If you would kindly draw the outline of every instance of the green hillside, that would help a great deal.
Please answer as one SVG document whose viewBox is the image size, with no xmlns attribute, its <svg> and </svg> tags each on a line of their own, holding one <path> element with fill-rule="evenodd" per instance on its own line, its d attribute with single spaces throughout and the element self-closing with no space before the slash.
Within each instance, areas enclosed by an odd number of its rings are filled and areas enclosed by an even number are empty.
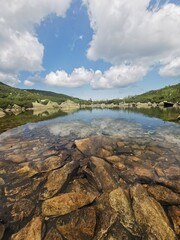
<svg viewBox="0 0 180 240">
<path fill-rule="evenodd" d="M 165 101 L 174 102 L 180 102 L 180 82 L 179 84 L 170 86 L 168 86 L 164 88 L 157 90 L 153 90 L 140 95 L 129 97 L 124 99 L 126 103 L 127 102 L 161 102 Z"/>
<path fill-rule="evenodd" d="M 67 100 L 68 99 L 72 100 L 76 102 L 82 102 L 84 101 L 77 98 L 74 98 L 70 96 L 62 94 L 55 93 L 47 91 L 33 90 L 35 89 L 29 90 L 24 90 L 12 87 L 9 86 L 0 82 L 0 108 L 7 108 L 8 106 L 12 106 L 15 104 L 16 104 L 22 107 L 28 108 L 32 107 L 32 102 L 36 101 L 40 101 L 46 99 L 48 103 L 48 100 L 55 102 L 56 102 L 59 104 Z"/>
</svg>

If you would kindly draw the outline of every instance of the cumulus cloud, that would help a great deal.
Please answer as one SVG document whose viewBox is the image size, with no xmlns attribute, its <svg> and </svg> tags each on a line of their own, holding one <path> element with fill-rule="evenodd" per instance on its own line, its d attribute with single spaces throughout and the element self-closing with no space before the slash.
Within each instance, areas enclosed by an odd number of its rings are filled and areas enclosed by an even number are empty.
<svg viewBox="0 0 180 240">
<path fill-rule="evenodd" d="M 16 84 L 20 83 L 20 81 L 18 77 L 18 75 L 9 73 L 4 73 L 0 72 L 0 82 L 2 82 L 12 86 L 16 86 Z"/>
<path fill-rule="evenodd" d="M 36 74 L 33 76 L 28 77 L 25 81 L 24 79 L 24 85 L 28 87 L 29 87 L 33 86 L 36 82 L 40 83 L 38 82 L 42 82 L 45 80 L 37 74 Z"/>
<path fill-rule="evenodd" d="M 90 84 L 95 89 L 111 88 L 120 87 L 125 87 L 140 80 L 146 75 L 148 70 L 147 68 L 140 65 L 127 65 L 123 64 L 119 66 L 114 66 L 109 69 L 103 73 L 100 71 L 99 70 L 94 73 L 94 76 Z"/>
<path fill-rule="evenodd" d="M 4 1 L 1 1 L 0 16 L 0 74 L 7 77 L 1 77 L 2 81 L 9 84 L 14 85 L 18 82 L 17 77 L 18 73 L 23 70 L 33 72 L 38 71 L 43 69 L 42 64 L 44 49 L 43 45 L 39 41 L 35 33 L 35 26 L 43 21 L 45 17 L 52 13 L 56 14 L 58 16 L 64 16 L 71 3 L 71 0 L 33 0 L 29 1 L 13 0 L 8 0 Z M 11 78 L 11 81 L 7 80 Z"/>
<path fill-rule="evenodd" d="M 79 68 L 75 68 L 71 74 L 66 73 L 64 70 L 57 70 L 59 71 L 49 73 L 45 78 L 45 83 L 49 85 L 63 87 L 79 87 L 83 85 L 87 84 L 91 81 L 93 76 L 93 72 L 90 70 L 88 70 L 83 67 Z"/>
<path fill-rule="evenodd" d="M 177 58 L 171 61 L 171 62 L 160 69 L 159 74 L 164 77 L 180 77 L 180 57 L 178 58 Z"/>
<path fill-rule="evenodd" d="M 119 87 L 123 87 L 128 86 L 128 85 L 140 80 L 146 75 L 148 70 L 146 67 L 135 65 L 126 65 L 125 64 L 118 66 L 114 66 L 109 69 L 103 73 L 99 70 L 94 71 L 91 69 L 89 70 L 82 67 L 80 68 L 74 69 L 74 71 L 70 74 L 69 74 L 62 70 L 60 71 L 52 72 L 45 77 L 45 80 L 46 84 L 55 86 L 66 87 L 78 87 L 82 86 L 86 84 L 90 84 L 94 89 L 101 89 Z"/>
<path fill-rule="evenodd" d="M 170 76 L 174 76 L 174 71 L 176 72 L 173 59 L 180 57 L 180 6 L 169 2 L 169 1 L 160 6 L 158 1 L 153 7 L 150 0 L 112 0 L 110 3 L 109 0 L 82 0 L 87 7 L 92 28 L 94 33 L 87 54 L 88 58 L 92 60 L 102 59 L 111 63 L 114 65 L 120 65 L 125 62 L 134 65 L 143 65 L 146 67 L 154 66 L 156 64 L 162 64 L 161 75 L 167 75 L 167 71 Z"/>
</svg>

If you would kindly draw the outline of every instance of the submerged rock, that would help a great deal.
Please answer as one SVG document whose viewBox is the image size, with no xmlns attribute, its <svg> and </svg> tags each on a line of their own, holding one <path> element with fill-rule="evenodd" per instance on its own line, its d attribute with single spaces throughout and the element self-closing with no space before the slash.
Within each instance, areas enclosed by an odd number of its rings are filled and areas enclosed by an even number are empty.
<svg viewBox="0 0 180 240">
<path fill-rule="evenodd" d="M 31 240 L 29 239 L 36 240 L 41 240 L 43 236 L 42 235 L 42 227 L 43 223 L 42 222 L 42 218 L 40 217 L 34 217 L 27 225 L 18 232 L 12 235 L 11 240 Z"/>
<path fill-rule="evenodd" d="M 179 204 L 180 206 L 180 194 L 178 194 L 167 188 L 163 186 L 159 185 L 154 185 L 156 186 L 150 186 L 147 188 L 148 192 L 149 193 L 159 202 L 163 204 L 174 205 Z"/>
<path fill-rule="evenodd" d="M 91 157 L 90 159 L 92 164 L 91 167 L 92 171 L 93 171 L 96 178 L 98 179 L 101 184 L 103 191 L 106 191 L 111 190 L 117 187 L 118 185 L 118 180 L 119 176 L 117 174 L 109 164 L 102 159 L 100 158 L 95 157 Z"/>
<path fill-rule="evenodd" d="M 63 240 L 62 236 L 60 234 L 56 229 L 52 228 L 48 231 L 48 232 L 44 239 L 45 240 Z"/>
<path fill-rule="evenodd" d="M 105 238 L 113 225 L 115 224 L 118 218 L 118 214 L 111 206 L 109 200 L 109 195 L 108 193 L 104 193 L 96 200 L 97 216 L 98 222 L 96 229 L 95 235 L 95 239 L 98 240 L 105 239 Z"/>
<path fill-rule="evenodd" d="M 2 240 L 4 235 L 5 229 L 5 228 L 4 224 L 0 223 L 0 240 Z"/>
<path fill-rule="evenodd" d="M 125 192 L 122 188 L 119 187 L 111 192 L 110 191 L 109 197 L 109 201 L 111 206 L 118 214 L 120 223 L 133 235 L 138 236 L 140 236 L 140 232 L 137 226 L 137 224 L 132 210 L 130 201 L 127 196 Z"/>
<path fill-rule="evenodd" d="M 70 214 L 65 216 L 58 221 L 57 222 L 56 226 L 58 230 L 62 235 L 65 239 L 72 240 L 88 240 L 93 239 L 94 235 L 95 228 L 96 224 L 96 212 L 94 207 L 86 207 L 88 208 L 83 208 L 74 212 Z"/>
<path fill-rule="evenodd" d="M 18 155 L 12 154 L 10 155 L 8 155 L 6 159 L 7 160 L 12 162 L 19 163 L 24 162 L 26 160 L 24 156 L 23 155 L 19 155 L 18 153 Z"/>
<path fill-rule="evenodd" d="M 73 174 L 74 170 L 79 166 L 79 163 L 77 162 L 69 162 L 71 163 L 67 163 L 66 165 L 59 169 L 57 169 L 51 172 L 50 173 L 42 191 L 40 194 L 40 199 L 47 199 L 53 197 L 56 193 L 60 191 L 66 182 L 70 180 L 70 178 Z"/>
<path fill-rule="evenodd" d="M 18 221 L 22 220 L 26 217 L 27 217 L 31 214 L 35 207 L 35 206 L 31 200 L 27 199 L 21 199 L 21 200 L 14 203 L 12 209 L 11 214 L 13 221 Z"/>
<path fill-rule="evenodd" d="M 176 234 L 180 237 L 180 205 L 178 206 L 173 206 L 169 207 L 168 212 L 171 219 L 173 223 L 174 229 Z"/>
<path fill-rule="evenodd" d="M 101 157 L 101 156 L 105 157 L 110 156 L 110 151 L 109 151 L 105 149 L 103 151 L 103 147 L 109 145 L 110 147 L 113 143 L 112 139 L 106 137 L 100 136 L 93 136 L 93 137 L 77 140 L 75 140 L 75 144 L 78 149 L 86 156 L 97 156 Z"/>
<path fill-rule="evenodd" d="M 64 215 L 80 208 L 91 203 L 95 200 L 95 197 L 93 196 L 91 197 L 85 194 L 84 194 L 72 192 L 70 193 L 66 193 L 55 197 L 44 201 L 42 204 L 42 212 L 43 216 L 52 216 L 52 217 Z"/>
<path fill-rule="evenodd" d="M 33 162 L 34 166 L 38 169 L 39 172 L 48 172 L 52 170 L 56 169 L 64 165 L 64 162 L 68 156 L 67 153 L 68 152 L 63 151 L 57 156 L 51 156 L 47 158 L 46 159 L 41 161 Z"/>
<path fill-rule="evenodd" d="M 5 182 L 3 178 L 0 178 L 0 186 L 2 186 L 6 183 Z"/>
<path fill-rule="evenodd" d="M 143 186 L 139 184 L 137 184 L 131 188 L 131 195 L 133 199 L 133 205 L 132 205 L 134 212 L 136 220 L 142 231 L 144 235 L 144 239 L 155 239 L 159 240 L 164 239 L 168 239 L 175 240 L 176 236 L 170 225 L 169 221 L 163 209 L 159 203 L 153 198 L 149 196 L 147 192 Z"/>
</svg>

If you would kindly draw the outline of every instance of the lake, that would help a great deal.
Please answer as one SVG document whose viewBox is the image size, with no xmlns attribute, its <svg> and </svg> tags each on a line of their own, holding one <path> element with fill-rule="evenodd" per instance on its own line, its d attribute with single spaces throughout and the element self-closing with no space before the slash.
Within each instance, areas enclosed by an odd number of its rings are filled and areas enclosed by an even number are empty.
<svg viewBox="0 0 180 240">
<path fill-rule="evenodd" d="M 10 116 L 0 119 L 0 195 L 0 227 L 4 235 L 4 239 L 22 239 L 24 232 L 28 234 L 29 239 L 34 239 L 34 231 L 40 239 L 81 239 L 176 239 L 180 232 L 178 222 L 180 199 L 180 128 L 178 122 L 172 122 L 180 113 L 175 109 L 90 109 L 70 113 L 56 112 L 34 113 L 26 112 L 16 116 Z"/>
</svg>

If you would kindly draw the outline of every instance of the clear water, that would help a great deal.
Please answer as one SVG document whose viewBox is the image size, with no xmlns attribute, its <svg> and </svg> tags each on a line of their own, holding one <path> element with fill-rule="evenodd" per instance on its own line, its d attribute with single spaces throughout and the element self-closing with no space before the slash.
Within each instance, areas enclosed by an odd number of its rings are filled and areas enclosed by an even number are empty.
<svg viewBox="0 0 180 240">
<path fill-rule="evenodd" d="M 165 121 L 155 117 L 152 114 L 148 116 L 142 113 L 125 110 L 93 109 L 95 110 L 83 110 L 68 114 L 62 114 L 58 117 L 48 120 L 29 123 L 13 128 L 15 121 L 15 117 L 11 118 L 10 129 L 0 134 L 0 179 L 2 186 L 0 186 L 0 221 L 6 223 L 6 230 L 3 239 L 11 239 L 12 234 L 16 233 L 28 223 L 36 213 L 41 213 L 42 207 L 42 199 L 39 197 L 42 190 L 46 189 L 45 185 L 45 180 L 54 169 L 59 168 L 50 162 L 46 163 L 47 159 L 51 159 L 64 151 L 69 155 L 67 162 L 75 158 L 76 162 L 80 161 L 76 157 L 76 148 L 73 140 L 93 136 L 91 139 L 95 139 L 88 148 L 88 152 L 96 148 L 98 151 L 107 146 L 103 146 L 103 141 L 109 137 L 115 141 L 116 146 L 111 154 L 120 155 L 125 158 L 124 162 L 125 166 L 121 169 L 122 165 L 110 165 L 112 173 L 115 168 L 119 178 L 125 180 L 128 187 L 137 182 L 139 183 L 152 185 L 156 182 L 178 193 L 180 192 L 178 175 L 180 159 L 180 125 L 176 123 Z M 79 165 L 76 175 L 66 182 L 70 185 L 75 180 L 83 178 L 84 174 L 83 169 L 84 159 L 87 170 L 90 166 L 86 162 L 88 158 L 83 158 L 82 165 Z M 50 219 L 45 220 L 47 229 L 56 229 L 56 218 Z M 110 234 L 114 231 L 117 235 L 121 232 L 122 226 L 118 225 Z M 117 147 L 118 140 L 125 145 L 122 150 Z M 58 193 L 68 192 L 68 189 L 60 189 Z M 43 168 L 51 168 L 44 172 Z M 100 223 L 97 220 L 97 230 Z M 142 235 L 142 238 L 137 239 L 148 239 Z M 132 235 L 129 239 L 135 239 Z M 126 236 L 130 236 L 129 231 Z M 119 184 L 123 183 L 119 180 Z M 35 188 L 33 184 L 37 184 Z M 23 116 L 22 114 L 18 119 Z M 62 220 L 61 217 L 57 218 Z"/>
<path fill-rule="evenodd" d="M 180 144 L 180 128 L 179 124 L 162 120 L 158 118 L 148 116 L 143 114 L 130 111 L 104 109 L 106 110 L 98 109 L 92 110 L 83 110 L 72 113 L 67 115 L 44 121 L 33 123 L 29 123 L 9 130 L 5 132 L 0 135 L 0 141 L 4 141 L 4 139 L 13 136 L 20 136 L 24 138 L 33 137 L 49 136 L 50 137 L 57 136 L 78 138 L 82 138 L 98 134 L 108 135 L 114 137 L 120 137 L 123 139 L 133 139 L 136 141 L 138 140 L 136 139 L 152 141 L 157 140 L 159 141 Z"/>
</svg>

